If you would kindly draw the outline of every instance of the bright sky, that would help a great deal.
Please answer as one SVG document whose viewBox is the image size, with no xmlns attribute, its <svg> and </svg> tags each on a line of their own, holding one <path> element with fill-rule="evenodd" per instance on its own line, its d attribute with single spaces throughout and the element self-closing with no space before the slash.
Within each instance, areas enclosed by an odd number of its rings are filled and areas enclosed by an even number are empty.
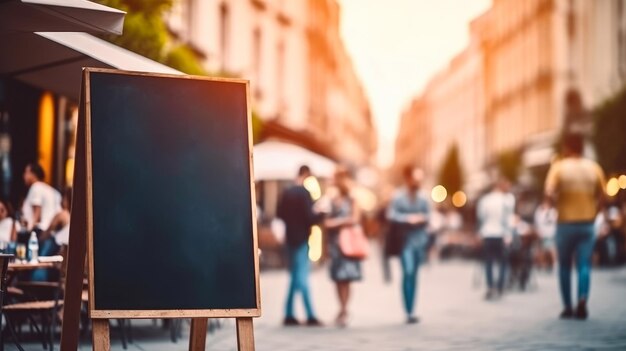
<svg viewBox="0 0 626 351">
<path fill-rule="evenodd" d="M 338 0 L 342 8 L 341 29 L 345 44 L 353 59 L 357 72 L 365 86 L 375 119 L 379 137 L 378 164 L 383 167 L 389 166 L 393 160 L 393 148 L 400 115 L 413 97 L 420 93 L 429 78 L 447 65 L 448 61 L 465 47 L 469 39 L 469 22 L 486 10 L 491 4 L 491 0 Z"/>
</svg>

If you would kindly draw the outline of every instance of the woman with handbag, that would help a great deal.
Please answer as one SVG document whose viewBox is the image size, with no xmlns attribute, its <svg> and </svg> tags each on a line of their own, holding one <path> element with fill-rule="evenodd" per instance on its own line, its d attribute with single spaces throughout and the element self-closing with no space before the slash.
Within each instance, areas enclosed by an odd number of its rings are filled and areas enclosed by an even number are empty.
<svg viewBox="0 0 626 351">
<path fill-rule="evenodd" d="M 341 327 L 346 327 L 348 316 L 347 306 L 350 296 L 350 283 L 361 279 L 361 273 L 360 262 L 363 249 L 358 249 L 363 243 L 355 243 L 351 238 L 358 237 L 360 225 L 359 226 L 360 215 L 359 210 L 350 194 L 350 177 L 347 169 L 339 168 L 335 175 L 335 184 L 338 192 L 332 199 L 330 212 L 323 223 L 328 231 L 328 250 L 331 261 L 330 268 L 331 279 L 335 282 L 340 306 L 340 310 L 336 319 L 336 324 Z"/>
</svg>

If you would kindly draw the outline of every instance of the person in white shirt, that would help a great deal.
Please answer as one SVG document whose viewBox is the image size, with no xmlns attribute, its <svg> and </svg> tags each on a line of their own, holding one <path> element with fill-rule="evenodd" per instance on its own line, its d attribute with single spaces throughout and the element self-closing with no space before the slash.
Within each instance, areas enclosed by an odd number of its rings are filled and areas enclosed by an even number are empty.
<svg viewBox="0 0 626 351">
<path fill-rule="evenodd" d="M 515 198 L 509 191 L 510 186 L 509 182 L 505 178 L 501 177 L 496 182 L 492 190 L 480 199 L 477 208 L 477 215 L 479 223 L 479 232 L 483 240 L 483 247 L 485 263 L 485 271 L 488 288 L 486 299 L 490 300 L 501 295 L 504 287 L 506 267 L 505 240 L 509 241 L 512 234 L 512 219 L 514 214 L 515 204 Z M 495 261 L 499 266 L 499 276 L 496 284 L 494 284 L 493 275 L 493 265 Z"/>
<path fill-rule="evenodd" d="M 58 249 L 53 238 L 47 238 L 45 241 L 40 238 L 42 232 L 49 227 L 55 215 L 61 211 L 61 196 L 58 191 L 43 181 L 45 174 L 43 169 L 38 163 L 31 163 L 26 166 L 23 176 L 25 184 L 29 187 L 27 195 L 22 206 L 23 219 L 28 230 L 36 233 L 39 240 L 39 256 L 47 256 L 55 254 Z M 33 271 L 31 280 L 36 281 L 45 281 L 48 277 L 47 270 L 43 269 Z"/>
<path fill-rule="evenodd" d="M 29 188 L 28 192 L 23 204 L 22 209 L 23 217 L 29 230 L 42 231 L 48 228 L 53 218 L 61 209 L 61 196 L 58 191 L 43 181 L 45 174 L 41 166 L 35 163 L 31 163 L 26 166 L 23 177 L 25 183 Z"/>
<path fill-rule="evenodd" d="M 535 211 L 534 216 L 534 223 L 536 231 L 541 241 L 541 249 L 540 262 L 542 267 L 551 270 L 556 259 L 556 250 L 554 238 L 555 237 L 558 217 L 557 210 L 553 207 L 549 198 L 545 198 Z"/>
</svg>

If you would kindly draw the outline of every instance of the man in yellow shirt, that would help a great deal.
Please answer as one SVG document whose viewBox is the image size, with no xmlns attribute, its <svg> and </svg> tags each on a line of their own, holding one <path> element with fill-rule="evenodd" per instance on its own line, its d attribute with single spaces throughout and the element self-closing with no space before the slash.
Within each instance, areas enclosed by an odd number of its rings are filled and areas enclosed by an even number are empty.
<svg viewBox="0 0 626 351">
<path fill-rule="evenodd" d="M 587 301 L 589 297 L 591 262 L 594 243 L 594 221 L 604 199 L 604 189 L 605 179 L 603 171 L 597 163 L 582 157 L 583 149 L 583 137 L 577 133 L 565 136 L 563 146 L 563 158 L 553 163 L 548 173 L 545 186 L 546 195 L 555 201 L 558 212 L 558 220 L 556 238 L 559 266 L 559 281 L 564 310 L 561 314 L 560 318 L 571 318 L 586 319 L 588 315 L 587 308 Z M 578 304 L 574 312 L 571 297 L 571 268 L 574 255 L 576 259 L 578 275 Z"/>
</svg>

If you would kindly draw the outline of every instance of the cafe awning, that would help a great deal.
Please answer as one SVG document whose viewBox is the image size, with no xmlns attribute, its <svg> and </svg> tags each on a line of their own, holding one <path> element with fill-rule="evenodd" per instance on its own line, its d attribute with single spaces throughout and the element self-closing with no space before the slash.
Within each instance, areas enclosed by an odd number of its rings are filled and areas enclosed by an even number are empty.
<svg viewBox="0 0 626 351">
<path fill-rule="evenodd" d="M 323 178 L 330 178 L 333 176 L 336 166 L 334 161 L 296 145 L 277 141 L 266 141 L 254 146 L 254 174 L 255 180 L 289 180 L 294 179 L 297 175 L 298 170 L 301 165 L 308 165 L 315 176 Z"/>
<path fill-rule="evenodd" d="M 0 75 L 17 79 L 24 82 L 77 100 L 80 92 L 82 67 L 90 67 L 115 68 L 124 70 L 176 74 L 182 74 L 181 72 L 105 41 L 86 33 L 56 32 L 16 33 L 2 37 L 0 44 Z"/>
<path fill-rule="evenodd" d="M 118 34 L 122 33 L 125 12 L 123 11 L 85 0 L 0 0 L 0 33 L 7 32 L 39 32 L 43 31 L 50 32 L 85 32 Z"/>
</svg>

